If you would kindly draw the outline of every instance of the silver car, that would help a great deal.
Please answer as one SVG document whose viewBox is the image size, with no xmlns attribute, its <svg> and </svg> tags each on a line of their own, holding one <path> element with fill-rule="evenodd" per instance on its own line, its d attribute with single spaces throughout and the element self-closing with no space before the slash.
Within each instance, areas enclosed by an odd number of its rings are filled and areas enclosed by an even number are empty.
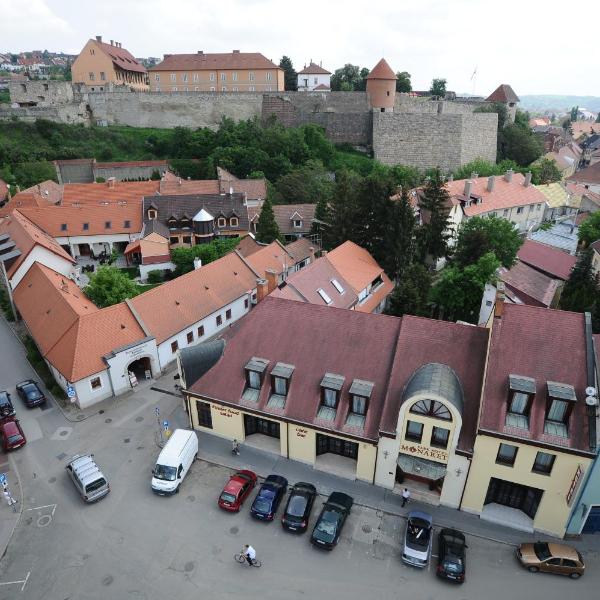
<svg viewBox="0 0 600 600">
<path fill-rule="evenodd" d="M 407 564 L 420 568 L 427 567 L 431 552 L 433 535 L 433 520 L 430 514 L 419 511 L 411 511 L 408 516 L 406 529 L 404 539 L 404 544 L 402 554 L 402 561 Z"/>
<path fill-rule="evenodd" d="M 86 455 L 77 455 L 73 457 L 66 466 L 66 470 L 82 498 L 87 503 L 94 502 L 108 494 L 111 487 L 95 462 L 92 454 Z"/>
</svg>

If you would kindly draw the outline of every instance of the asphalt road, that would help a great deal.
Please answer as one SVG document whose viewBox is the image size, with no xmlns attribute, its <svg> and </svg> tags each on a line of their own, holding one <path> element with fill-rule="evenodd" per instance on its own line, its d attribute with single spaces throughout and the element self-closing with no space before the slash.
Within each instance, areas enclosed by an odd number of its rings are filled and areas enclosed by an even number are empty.
<svg viewBox="0 0 600 600">
<path fill-rule="evenodd" d="M 551 600 L 572 597 L 591 598 L 600 587 L 597 557 L 584 577 L 577 581 L 550 575 L 529 574 L 515 562 L 513 547 L 474 537 L 468 537 L 468 579 L 462 587 L 436 580 L 433 564 L 423 572 L 403 565 L 398 552 L 405 522 L 401 519 L 355 505 L 347 522 L 339 546 L 329 553 L 312 548 L 306 535 L 296 536 L 283 531 L 278 521 L 267 523 L 253 521 L 248 514 L 249 501 L 240 514 L 226 514 L 216 507 L 216 498 L 230 471 L 199 460 L 193 466 L 178 496 L 157 498 L 150 490 L 151 470 L 159 450 L 156 445 L 154 407 L 160 400 L 161 418 L 176 414 L 178 399 L 152 392 L 136 395 L 124 404 L 80 423 L 68 423 L 57 408 L 28 411 L 18 404 L 17 410 L 30 441 L 13 455 L 24 489 L 23 514 L 4 558 L 0 563 L 0 600 L 30 599 L 41 600 L 141 599 L 242 598 L 281 599 L 342 597 L 346 599 L 510 599 Z M 97 504 L 84 505 L 63 469 L 70 454 L 91 450 L 111 483 L 111 493 Z M 15 353 L 15 365 L 0 367 L 0 388 L 10 386 L 16 375 L 30 376 L 0 325 L 2 357 Z M 235 563 L 232 556 L 245 543 L 252 543 L 264 565 L 258 570 Z M 318 514 L 320 501 L 312 514 Z"/>
</svg>

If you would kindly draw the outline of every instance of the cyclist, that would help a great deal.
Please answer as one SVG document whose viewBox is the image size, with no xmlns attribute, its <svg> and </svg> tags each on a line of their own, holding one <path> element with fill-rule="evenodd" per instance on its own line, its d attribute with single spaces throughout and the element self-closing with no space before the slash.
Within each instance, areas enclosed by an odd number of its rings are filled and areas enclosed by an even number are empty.
<svg viewBox="0 0 600 600">
<path fill-rule="evenodd" d="M 251 546 L 247 544 L 244 546 L 242 554 L 245 556 L 246 560 L 250 566 L 252 566 L 253 562 L 256 558 L 256 553 L 255 549 Z"/>
</svg>

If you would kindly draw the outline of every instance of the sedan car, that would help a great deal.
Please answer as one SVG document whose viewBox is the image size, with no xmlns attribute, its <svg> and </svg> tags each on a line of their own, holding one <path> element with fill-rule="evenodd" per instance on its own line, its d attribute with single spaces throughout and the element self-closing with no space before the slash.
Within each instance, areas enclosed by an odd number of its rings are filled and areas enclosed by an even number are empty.
<svg viewBox="0 0 600 600">
<path fill-rule="evenodd" d="M 24 402 L 27 407 L 32 408 L 40 405 L 46 402 L 46 398 L 39 386 L 34 380 L 26 380 L 16 385 L 17 392 Z"/>
<path fill-rule="evenodd" d="M 293 486 L 290 492 L 283 516 L 281 521 L 283 528 L 289 531 L 302 533 L 306 531 L 309 518 L 316 495 L 316 487 L 310 483 L 300 482 Z"/>
<path fill-rule="evenodd" d="M 18 420 L 13 418 L 9 418 L 4 420 L 0 421 L 0 439 L 4 450 L 6 451 L 13 450 L 25 445 L 26 439 L 23 431 Z"/>
<path fill-rule="evenodd" d="M 227 511 L 234 512 L 238 512 L 246 499 L 255 486 L 257 480 L 257 476 L 254 472 L 247 470 L 241 470 L 232 475 L 223 490 L 219 498 L 218 503 L 219 507 Z"/>
<path fill-rule="evenodd" d="M 256 497 L 251 507 L 251 514 L 255 519 L 272 521 L 280 503 L 287 490 L 288 481 L 284 477 L 277 475 L 269 475 L 262 484 Z"/>
<path fill-rule="evenodd" d="M 534 543 L 524 543 L 517 550 L 517 557 L 523 566 L 527 568 L 530 572 L 548 572 L 565 575 L 575 579 L 584 574 L 585 566 L 583 559 L 580 553 L 572 547 L 561 544 L 541 542 L 539 541 Z"/>
<path fill-rule="evenodd" d="M 311 536 L 311 543 L 317 547 L 332 550 L 335 545 L 337 545 L 343 526 L 351 510 L 353 503 L 353 498 L 345 493 L 337 492 L 333 492 L 325 503 L 317 520 Z"/>
<path fill-rule="evenodd" d="M 12 403 L 10 394 L 6 391 L 0 391 L 0 418 L 4 418 L 16 415 L 15 414 L 15 410 Z"/>
<path fill-rule="evenodd" d="M 427 566 L 431 552 L 433 528 L 433 520 L 430 514 L 419 511 L 411 511 L 408 516 L 402 555 L 402 561 L 410 565 L 420 568 Z"/>
<path fill-rule="evenodd" d="M 465 579 L 465 556 L 467 547 L 464 534 L 456 529 L 445 528 L 440 531 L 438 539 L 439 544 L 438 563 L 436 574 L 441 578 L 460 583 L 463 583 Z"/>
</svg>

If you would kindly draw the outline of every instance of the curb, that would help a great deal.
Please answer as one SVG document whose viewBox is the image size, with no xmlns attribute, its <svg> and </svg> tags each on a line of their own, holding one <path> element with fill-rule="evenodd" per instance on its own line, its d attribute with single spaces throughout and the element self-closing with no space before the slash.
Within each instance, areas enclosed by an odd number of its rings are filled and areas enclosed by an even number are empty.
<svg viewBox="0 0 600 600">
<path fill-rule="evenodd" d="M 18 488 L 20 491 L 20 496 L 18 516 L 14 523 L 11 531 L 5 546 L 4 547 L 0 556 L 0 560 L 2 560 L 6 554 L 7 551 L 17 526 L 20 522 L 24 509 L 24 496 L 16 461 L 9 455 L 9 462 L 11 463 L 11 467 L 14 471 Z"/>
</svg>

